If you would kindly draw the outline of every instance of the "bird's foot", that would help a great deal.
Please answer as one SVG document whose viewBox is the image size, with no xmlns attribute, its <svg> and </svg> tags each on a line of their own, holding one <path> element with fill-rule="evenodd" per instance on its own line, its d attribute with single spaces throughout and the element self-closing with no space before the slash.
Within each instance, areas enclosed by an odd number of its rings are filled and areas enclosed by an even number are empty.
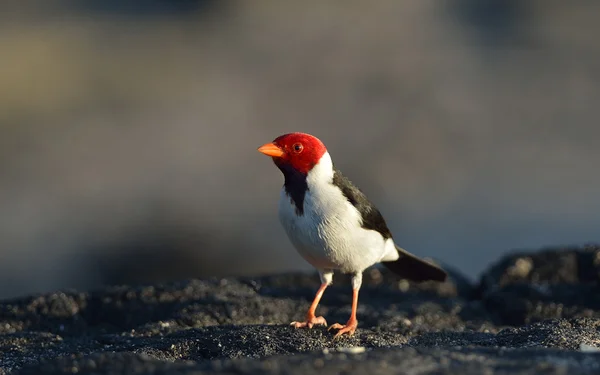
<svg viewBox="0 0 600 375">
<path fill-rule="evenodd" d="M 352 336 L 355 332 L 357 328 L 358 322 L 359 321 L 351 319 L 344 325 L 342 325 L 338 323 L 331 325 L 327 330 L 336 329 L 339 331 L 335 334 L 334 339 L 341 337 L 340 336 L 345 334 L 349 336 Z"/>
<path fill-rule="evenodd" d="M 290 325 L 295 327 L 296 328 L 301 328 L 308 327 L 310 330 L 313 326 L 317 325 L 320 325 L 327 326 L 327 323 L 323 316 L 316 317 L 315 315 L 307 317 L 306 321 L 299 322 L 297 321 L 292 322 Z"/>
</svg>

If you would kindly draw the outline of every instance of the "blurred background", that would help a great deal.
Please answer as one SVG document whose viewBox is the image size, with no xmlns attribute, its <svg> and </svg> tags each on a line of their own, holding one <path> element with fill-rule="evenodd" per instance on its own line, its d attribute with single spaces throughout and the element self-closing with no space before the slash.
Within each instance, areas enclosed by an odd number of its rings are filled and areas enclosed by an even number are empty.
<svg viewBox="0 0 600 375">
<path fill-rule="evenodd" d="M 336 164 L 380 206 L 399 244 L 418 255 L 436 258 L 474 279 L 491 262 L 510 249 L 535 249 L 545 245 L 582 244 L 600 240 L 600 144 L 600 22 L 600 2 L 580 0 L 382 0 L 378 1 L 106 0 L 7 0 L 0 7 L 0 298 L 64 288 L 88 289 L 108 284 L 230 275 L 253 275 L 310 268 L 291 247 L 280 226 L 276 214 L 282 176 L 269 159 L 256 152 L 257 147 L 290 130 L 313 133 L 326 142 Z"/>
</svg>

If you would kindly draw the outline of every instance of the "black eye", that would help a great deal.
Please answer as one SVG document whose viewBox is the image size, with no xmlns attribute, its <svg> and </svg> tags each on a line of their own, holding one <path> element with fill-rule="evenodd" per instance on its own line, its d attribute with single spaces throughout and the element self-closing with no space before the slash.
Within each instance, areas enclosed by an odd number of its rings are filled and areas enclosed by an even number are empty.
<svg viewBox="0 0 600 375">
<path fill-rule="evenodd" d="M 303 148 L 303 145 L 301 143 L 297 143 L 293 145 L 293 149 L 295 153 L 298 153 L 302 152 Z"/>
</svg>

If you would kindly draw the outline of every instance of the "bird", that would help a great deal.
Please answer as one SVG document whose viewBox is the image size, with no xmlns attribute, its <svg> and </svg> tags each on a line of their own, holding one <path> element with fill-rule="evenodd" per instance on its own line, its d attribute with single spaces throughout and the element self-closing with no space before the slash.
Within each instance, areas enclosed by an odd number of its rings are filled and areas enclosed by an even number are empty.
<svg viewBox="0 0 600 375">
<path fill-rule="evenodd" d="M 441 268 L 408 252 L 395 244 L 392 234 L 380 212 L 364 193 L 334 166 L 331 156 L 321 140 L 307 133 L 295 132 L 282 135 L 258 148 L 259 152 L 271 157 L 274 163 L 283 174 L 284 181 L 279 200 L 278 217 L 289 239 L 299 254 L 318 271 L 321 283 L 303 321 L 295 321 L 290 324 L 296 328 L 311 328 L 318 325 L 328 326 L 324 316 L 316 316 L 316 309 L 327 287 L 332 284 L 334 271 L 351 275 L 352 293 L 351 314 L 346 324 L 335 323 L 327 330 L 337 330 L 334 339 L 343 335 L 352 336 L 358 327 L 357 312 L 359 291 L 362 283 L 362 271 L 379 262 L 404 279 L 420 282 L 431 280 L 441 282 L 446 281 L 447 273 Z"/>
</svg>

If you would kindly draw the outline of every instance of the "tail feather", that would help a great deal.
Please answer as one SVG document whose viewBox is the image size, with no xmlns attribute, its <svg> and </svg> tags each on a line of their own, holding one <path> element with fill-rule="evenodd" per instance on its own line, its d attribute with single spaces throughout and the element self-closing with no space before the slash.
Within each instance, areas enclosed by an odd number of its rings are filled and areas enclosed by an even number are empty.
<svg viewBox="0 0 600 375">
<path fill-rule="evenodd" d="M 417 282 L 426 281 L 437 281 L 441 282 L 445 281 L 447 277 L 447 273 L 439 267 L 412 254 L 402 248 L 396 247 L 400 256 L 397 260 L 389 262 L 383 262 L 381 263 L 393 272 L 406 279 Z"/>
</svg>

